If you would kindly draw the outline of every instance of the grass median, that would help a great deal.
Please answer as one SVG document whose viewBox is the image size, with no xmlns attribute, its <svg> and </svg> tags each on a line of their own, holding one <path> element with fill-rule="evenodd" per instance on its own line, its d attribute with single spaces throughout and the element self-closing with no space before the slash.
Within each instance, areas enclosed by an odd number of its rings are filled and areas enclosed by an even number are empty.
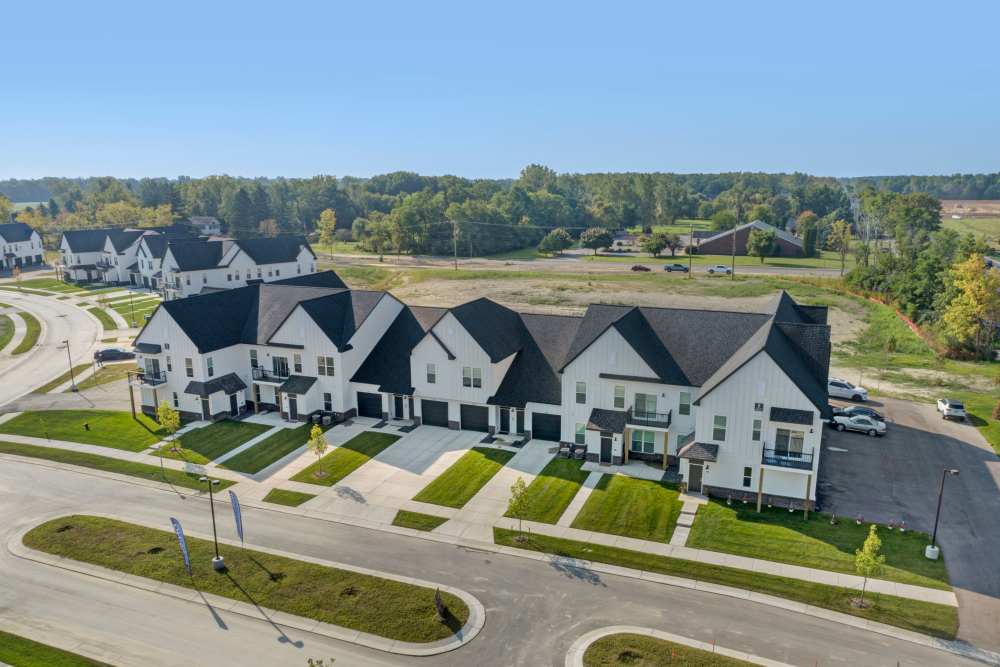
<svg viewBox="0 0 1000 667">
<path fill-rule="evenodd" d="M 488 447 L 475 447 L 466 453 L 457 461 L 420 491 L 412 500 L 455 508 L 461 508 L 514 456 L 513 452 Z"/>
<path fill-rule="evenodd" d="M 170 483 L 175 486 L 196 490 L 204 490 L 205 484 L 199 481 L 201 475 L 165 468 L 161 470 L 159 466 L 123 460 L 94 454 L 41 446 L 0 441 L 0 454 L 9 454 L 31 458 L 39 459 L 134 477 L 150 481 Z M 219 490 L 232 486 L 234 482 L 227 480 L 220 480 Z"/>
<path fill-rule="evenodd" d="M 127 379 L 128 372 L 133 372 L 138 370 L 137 364 L 131 362 L 107 364 L 97 369 L 95 373 L 88 377 L 78 383 L 78 390 L 87 390 L 102 385 Z"/>
<path fill-rule="evenodd" d="M 143 414 L 137 414 L 135 418 L 128 412 L 100 410 L 48 410 L 23 413 L 0 425 L 0 433 L 67 441 L 96 445 L 129 451 L 142 451 L 159 441 L 165 434 L 156 422 Z"/>
<path fill-rule="evenodd" d="M 527 512 L 520 518 L 527 520 L 550 524 L 556 524 L 589 474 L 581 469 L 583 460 L 557 458 L 550 461 L 527 488 Z"/>
<path fill-rule="evenodd" d="M 880 594 L 869 593 L 865 600 L 872 605 L 863 609 L 851 604 L 858 594 L 855 590 L 756 572 L 679 559 L 597 544 L 540 535 L 529 535 L 524 543 L 517 540 L 518 531 L 494 528 L 494 539 L 497 544 L 560 556 L 602 563 L 733 587 L 783 598 L 942 638 L 953 639 L 957 634 L 958 616 L 956 607 Z"/>
<path fill-rule="evenodd" d="M 71 377 L 70 371 L 66 371 L 61 375 L 36 389 L 32 393 L 48 393 L 57 387 L 65 383 L 70 381 Z M 73 366 L 72 373 L 72 377 L 76 378 L 80 377 L 81 373 L 90 368 L 92 363 L 84 363 Z"/>
<path fill-rule="evenodd" d="M 607 473 L 600 480 L 572 523 L 573 528 L 594 531 L 645 540 L 665 542 L 670 540 L 682 507 L 676 487 L 666 483 Z"/>
<path fill-rule="evenodd" d="M 365 431 L 339 446 L 291 478 L 295 481 L 327 486 L 333 486 L 375 456 L 398 440 L 402 436 L 371 431 Z"/>
<path fill-rule="evenodd" d="M 0 631 L 0 663 L 9 665 L 13 667 L 112 667 L 106 663 L 101 662 L 16 635 Z"/>
<path fill-rule="evenodd" d="M 450 613 L 446 623 L 439 620 L 436 614 L 434 589 L 252 550 L 220 544 L 220 551 L 226 561 L 227 573 L 215 573 L 212 568 L 213 545 L 211 540 L 187 537 L 193 574 L 189 577 L 182 562 L 174 533 L 101 517 L 75 515 L 54 519 L 34 528 L 25 535 L 24 543 L 28 548 L 146 578 L 258 605 L 266 608 L 400 641 L 426 643 L 451 637 L 468 620 L 469 610 L 460 598 L 441 591 L 441 598 Z"/>
<path fill-rule="evenodd" d="M 24 320 L 26 327 L 25 335 L 18 345 L 10 353 L 16 355 L 24 354 L 29 351 L 37 344 L 41 331 L 41 324 L 34 316 L 26 312 L 21 311 L 17 314 Z"/>
<path fill-rule="evenodd" d="M 402 527 L 428 532 L 433 530 L 449 520 L 447 518 L 416 512 L 404 510 L 399 510 L 393 520 L 392 525 Z"/>
<path fill-rule="evenodd" d="M 113 318 L 109 315 L 105 309 L 97 307 L 87 309 L 87 312 L 91 313 L 100 323 L 104 331 L 112 331 L 117 329 L 118 327 Z"/>
<path fill-rule="evenodd" d="M 269 491 L 263 499 L 264 502 L 292 507 L 296 507 L 315 497 L 315 495 L 288 490 L 274 488 Z"/>
<path fill-rule="evenodd" d="M 158 453 L 166 458 L 182 460 L 198 464 L 207 464 L 269 430 L 271 426 L 246 422 L 223 420 L 204 427 L 194 429 L 186 432 L 176 439 L 171 441 L 169 446 L 162 447 Z"/>
<path fill-rule="evenodd" d="M 605 636 L 592 643 L 585 652 L 583 658 L 583 667 L 610 667 L 620 665 L 637 667 L 751 667 L 757 664 L 721 655 L 717 653 L 641 634 L 622 633 Z"/>
<path fill-rule="evenodd" d="M 0 315 L 0 350 L 3 350 L 10 342 L 13 339 L 15 328 L 13 321 L 8 315 Z"/>
</svg>

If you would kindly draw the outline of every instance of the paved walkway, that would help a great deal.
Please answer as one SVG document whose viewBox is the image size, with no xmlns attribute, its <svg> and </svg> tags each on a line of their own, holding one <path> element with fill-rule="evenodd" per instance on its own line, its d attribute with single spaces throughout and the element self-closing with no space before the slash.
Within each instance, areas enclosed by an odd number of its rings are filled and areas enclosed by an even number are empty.
<svg viewBox="0 0 1000 667">
<path fill-rule="evenodd" d="M 683 503 L 682 508 L 672 535 L 669 544 L 673 546 L 685 546 L 692 526 L 699 506 L 704 504 L 708 501 L 704 496 L 698 495 L 681 494 L 680 499 Z"/>
<path fill-rule="evenodd" d="M 556 525 L 560 526 L 569 527 L 590 496 L 604 474 L 601 470 L 595 470 L 588 476 L 575 496 L 560 518 Z"/>
</svg>

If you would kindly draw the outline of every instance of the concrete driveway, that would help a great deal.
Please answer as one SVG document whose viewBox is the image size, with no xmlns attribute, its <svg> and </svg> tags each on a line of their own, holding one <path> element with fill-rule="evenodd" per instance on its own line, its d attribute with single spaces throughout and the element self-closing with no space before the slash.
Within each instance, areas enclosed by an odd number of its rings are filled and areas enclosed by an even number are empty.
<svg viewBox="0 0 1000 667">
<path fill-rule="evenodd" d="M 865 519 L 880 522 L 904 520 L 909 527 L 928 532 L 932 530 L 941 476 L 944 468 L 958 468 L 961 475 L 946 480 L 938 537 L 960 605 L 960 637 L 981 647 L 1000 651 L 1000 459 L 973 424 L 942 421 L 934 406 L 886 398 L 882 407 L 889 421 L 887 436 L 877 439 L 854 433 L 839 433 L 827 428 L 819 477 L 819 501 L 824 510 L 847 516 L 863 515 Z"/>
</svg>

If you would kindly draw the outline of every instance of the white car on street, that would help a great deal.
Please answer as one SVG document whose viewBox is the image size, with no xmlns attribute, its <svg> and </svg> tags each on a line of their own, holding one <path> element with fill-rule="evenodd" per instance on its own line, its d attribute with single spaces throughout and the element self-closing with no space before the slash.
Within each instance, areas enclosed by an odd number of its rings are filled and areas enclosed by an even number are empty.
<svg viewBox="0 0 1000 667">
<path fill-rule="evenodd" d="M 828 394 L 832 397 L 847 399 L 859 402 L 864 402 L 868 400 L 868 391 L 862 387 L 856 386 L 845 380 L 838 378 L 829 378 L 828 383 Z"/>
<path fill-rule="evenodd" d="M 830 423 L 836 430 L 841 431 L 847 430 L 861 432 L 873 437 L 884 435 L 886 431 L 886 424 L 875 420 L 867 416 L 857 415 L 850 416 L 846 415 L 835 415 Z"/>
<path fill-rule="evenodd" d="M 942 414 L 942 418 L 947 419 L 954 419 L 964 421 L 967 415 L 963 404 L 953 399 L 944 398 L 937 401 L 937 410 Z"/>
<path fill-rule="evenodd" d="M 721 274 L 728 275 L 732 273 L 731 267 L 722 264 L 718 264 L 708 268 L 708 274 Z"/>
</svg>

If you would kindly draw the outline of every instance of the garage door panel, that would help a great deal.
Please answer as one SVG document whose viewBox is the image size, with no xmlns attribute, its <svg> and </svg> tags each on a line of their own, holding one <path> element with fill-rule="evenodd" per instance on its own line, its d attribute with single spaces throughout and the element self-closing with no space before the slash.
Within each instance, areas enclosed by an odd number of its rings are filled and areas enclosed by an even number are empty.
<svg viewBox="0 0 1000 667">
<path fill-rule="evenodd" d="M 445 427 L 448 427 L 448 406 L 447 402 L 427 400 L 421 400 L 421 419 L 423 424 Z"/>
<path fill-rule="evenodd" d="M 382 419 L 382 400 L 380 394 L 375 393 L 357 392 L 358 416 Z"/>
<path fill-rule="evenodd" d="M 536 439 L 554 441 L 560 441 L 561 437 L 561 415 L 541 413 L 532 413 L 532 438 Z"/>
<path fill-rule="evenodd" d="M 470 430 L 488 432 L 489 428 L 489 411 L 487 407 L 483 406 L 461 404 L 460 408 L 461 426 L 462 430 Z"/>
</svg>

